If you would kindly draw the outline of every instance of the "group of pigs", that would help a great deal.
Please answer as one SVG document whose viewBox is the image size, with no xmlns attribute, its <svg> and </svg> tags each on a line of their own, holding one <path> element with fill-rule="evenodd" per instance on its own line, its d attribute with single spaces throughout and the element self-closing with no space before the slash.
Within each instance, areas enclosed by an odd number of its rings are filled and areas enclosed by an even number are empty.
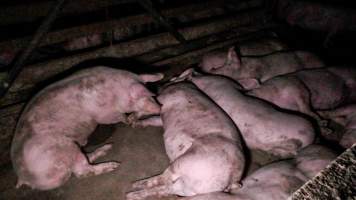
<svg viewBox="0 0 356 200">
<path fill-rule="evenodd" d="M 356 70 L 351 67 L 327 67 L 313 54 L 302 51 L 282 51 L 286 47 L 276 39 L 267 39 L 241 46 L 238 54 L 234 48 L 213 52 L 204 56 L 197 69 L 189 69 L 160 87 L 157 96 L 145 88 L 145 83 L 158 81 L 163 78 L 163 74 L 147 74 L 137 75 L 127 71 L 104 67 L 96 67 L 80 71 L 44 89 L 31 100 L 23 112 L 17 126 L 11 149 L 11 155 L 14 169 L 18 176 L 17 186 L 26 185 L 36 189 L 46 190 L 58 187 L 65 183 L 73 173 L 76 177 L 84 177 L 112 171 L 118 167 L 118 162 L 106 162 L 95 164 L 97 158 L 106 154 L 112 145 L 107 144 L 90 153 L 83 153 L 80 148 L 86 145 L 88 137 L 98 124 L 126 123 L 134 127 L 147 126 L 163 126 L 165 147 L 170 163 L 169 167 L 160 175 L 138 181 L 133 184 L 131 192 L 127 193 L 126 199 L 131 200 L 145 199 L 150 196 L 180 195 L 185 200 L 229 200 L 286 199 L 305 182 L 313 177 L 337 156 L 334 151 L 314 142 L 316 138 L 326 138 L 335 133 L 327 126 L 330 118 L 346 127 L 340 143 L 345 148 L 351 146 L 356 140 L 356 105 L 350 104 L 356 100 Z M 255 162 L 248 157 L 251 152 L 258 152 L 275 157 L 278 161 L 265 165 L 253 172 L 246 174 Z"/>
</svg>

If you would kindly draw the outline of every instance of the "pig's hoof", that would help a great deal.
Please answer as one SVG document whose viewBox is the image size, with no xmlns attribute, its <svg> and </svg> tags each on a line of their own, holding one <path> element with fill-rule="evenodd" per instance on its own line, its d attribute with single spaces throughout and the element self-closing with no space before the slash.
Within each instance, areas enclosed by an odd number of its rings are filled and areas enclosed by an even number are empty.
<svg viewBox="0 0 356 200">
<path fill-rule="evenodd" d="M 132 191 L 134 192 L 130 192 L 126 194 L 126 200 L 138 200 L 143 199 L 147 196 L 142 193 L 146 193 L 143 191 Z"/>
<path fill-rule="evenodd" d="M 103 164 L 106 164 L 105 168 L 103 172 L 105 173 L 110 172 L 116 169 L 120 166 L 120 163 L 118 162 L 110 162 L 106 163 Z"/>
<path fill-rule="evenodd" d="M 242 188 L 242 183 L 234 183 L 230 185 L 223 191 L 226 192 L 232 192 L 230 191 L 236 190 Z"/>
<path fill-rule="evenodd" d="M 127 124 L 128 124 L 133 127 L 134 127 L 134 128 L 138 126 L 137 124 L 138 120 L 137 116 L 136 115 L 132 113 L 133 114 L 130 114 L 127 118 Z"/>
</svg>

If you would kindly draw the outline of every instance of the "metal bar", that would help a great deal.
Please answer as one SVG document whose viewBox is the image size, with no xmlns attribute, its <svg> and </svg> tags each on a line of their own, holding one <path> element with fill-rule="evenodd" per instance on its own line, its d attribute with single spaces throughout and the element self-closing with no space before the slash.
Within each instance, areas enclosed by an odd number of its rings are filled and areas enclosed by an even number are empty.
<svg viewBox="0 0 356 200">
<path fill-rule="evenodd" d="M 138 3 L 144 8 L 152 15 L 153 19 L 164 26 L 180 43 L 186 43 L 186 41 L 184 37 L 165 19 L 158 11 L 158 10 L 154 8 L 151 1 L 149 0 L 138 0 Z"/>
<path fill-rule="evenodd" d="M 135 56 L 166 47 L 178 44 L 178 42 L 167 33 L 163 33 L 161 34 L 153 35 L 121 43 L 115 44 L 109 48 L 100 48 L 92 51 L 61 58 L 28 66 L 21 73 L 10 89 L 11 93 L 13 91 L 22 90 L 33 84 L 44 80 L 56 74 L 66 70 L 84 61 L 84 60 L 93 59 L 101 57 L 108 57 L 125 58 Z M 229 17 L 212 21 L 202 23 L 191 27 L 187 27 L 180 30 L 188 40 L 191 40 L 228 30 L 245 25 L 249 25 L 261 21 L 264 17 L 263 10 L 258 9 L 249 12 L 237 14 Z"/>
<path fill-rule="evenodd" d="M 147 14 L 138 14 L 140 15 L 130 16 L 118 19 L 114 19 L 82 25 L 78 26 L 54 31 L 49 32 L 42 40 L 40 45 L 43 46 L 63 42 L 70 39 L 98 33 L 110 32 L 114 29 L 115 32 L 123 32 L 124 35 L 126 29 L 134 24 L 136 26 L 142 26 L 153 22 L 152 17 Z M 225 12 L 221 4 L 220 0 L 211 0 L 197 4 L 192 4 L 176 8 L 165 9 L 161 11 L 164 16 L 169 17 L 181 17 L 183 23 L 223 15 Z M 26 43 L 31 38 L 27 37 L 22 37 L 20 38 L 15 38 L 5 41 L 0 41 L 0 49 L 10 49 L 14 51 L 24 48 Z M 238 11 L 249 8 L 252 9 L 261 6 L 262 0 L 252 0 L 252 6 L 248 6 L 247 4 L 238 4 L 234 11 Z M 67 7 L 66 5 L 63 9 Z"/>
<path fill-rule="evenodd" d="M 30 56 L 32 52 L 37 46 L 40 42 L 43 37 L 49 30 L 61 9 L 65 1 L 66 0 L 58 0 L 54 6 L 50 11 L 47 18 L 46 18 L 37 30 L 33 38 L 30 42 L 27 48 L 22 53 L 19 58 L 20 59 L 17 59 L 14 65 L 10 70 L 7 75 L 3 80 L 3 81 L 0 85 L 0 97 L 2 97 L 15 79 L 22 69 L 22 68 L 25 63 L 26 59 Z"/>
<path fill-rule="evenodd" d="M 0 26 L 23 23 L 27 23 L 35 21 L 41 18 L 46 16 L 52 7 L 54 1 L 38 1 L 40 2 L 35 1 L 30 3 L 20 5 L 2 6 L 0 8 Z M 67 2 L 64 6 L 61 15 L 65 16 L 70 15 L 96 11 L 104 8 L 116 6 L 123 4 L 134 3 L 137 1 L 135 0 L 99 0 L 101 1 L 95 0 L 73 0 Z"/>
</svg>

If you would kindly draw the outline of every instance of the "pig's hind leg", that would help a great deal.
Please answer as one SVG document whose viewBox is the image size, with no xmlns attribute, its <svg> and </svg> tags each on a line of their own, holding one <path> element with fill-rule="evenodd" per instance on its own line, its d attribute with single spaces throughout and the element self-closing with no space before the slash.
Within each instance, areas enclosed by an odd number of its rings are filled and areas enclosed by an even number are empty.
<svg viewBox="0 0 356 200">
<path fill-rule="evenodd" d="M 170 182 L 171 172 L 170 174 L 169 170 L 168 168 L 165 172 L 159 175 L 148 178 L 141 180 L 135 181 L 132 185 L 132 189 L 135 190 L 139 190 L 147 188 L 151 188 L 156 186 L 165 184 L 169 182 Z"/>
<path fill-rule="evenodd" d="M 126 195 L 126 200 L 139 200 L 144 199 L 150 196 L 155 196 L 157 197 L 166 196 L 171 193 L 170 190 L 171 192 L 170 186 L 164 185 L 160 186 L 154 187 L 153 188 L 147 189 L 131 192 Z"/>
<path fill-rule="evenodd" d="M 168 168 L 165 172 L 160 175 L 145 179 L 134 182 L 132 186 L 132 192 L 127 193 L 126 198 L 128 200 L 136 200 L 143 199 L 149 196 L 163 196 L 167 195 L 171 193 L 171 187 L 173 182 L 171 174 Z"/>
<path fill-rule="evenodd" d="M 79 147 L 78 149 L 78 153 L 75 162 L 73 166 L 73 172 L 76 176 L 80 178 L 82 177 L 86 177 L 94 175 L 97 175 L 115 170 L 119 165 L 119 163 L 114 161 L 110 162 L 105 162 L 97 164 L 90 164 L 89 162 L 90 160 L 94 160 L 102 155 L 106 153 L 107 150 L 111 148 L 109 145 L 104 145 L 104 146 L 100 148 L 88 155 L 88 159 L 82 152 L 81 153 Z"/>
<path fill-rule="evenodd" d="M 132 118 L 129 117 L 129 124 L 133 127 L 146 127 L 148 126 L 161 127 L 163 126 L 163 122 L 161 116 L 154 116 L 144 119 L 141 120 Z"/>
</svg>

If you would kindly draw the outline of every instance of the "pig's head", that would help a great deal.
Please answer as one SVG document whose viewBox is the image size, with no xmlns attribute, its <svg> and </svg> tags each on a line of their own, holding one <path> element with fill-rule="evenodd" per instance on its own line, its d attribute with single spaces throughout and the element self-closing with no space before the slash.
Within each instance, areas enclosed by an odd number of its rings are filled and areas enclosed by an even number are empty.
<svg viewBox="0 0 356 200">
<path fill-rule="evenodd" d="M 231 77 L 239 71 L 241 67 L 241 61 L 234 48 L 235 47 L 231 47 L 228 51 L 228 53 L 224 52 L 211 53 L 204 56 L 202 59 L 201 63 L 199 64 L 199 68 L 204 72 L 214 74 L 225 75 L 223 76 Z"/>
<path fill-rule="evenodd" d="M 160 114 L 160 106 L 155 99 L 155 94 L 154 94 L 147 89 L 142 83 L 137 82 L 131 85 L 129 93 L 130 93 L 130 103 L 132 111 L 134 114 L 136 118 L 140 118 L 144 116 L 156 115 Z M 147 82 L 153 82 L 161 80 L 163 78 L 163 74 L 146 74 L 142 75 L 139 75 L 140 78 L 142 82 L 146 83 Z"/>
</svg>

